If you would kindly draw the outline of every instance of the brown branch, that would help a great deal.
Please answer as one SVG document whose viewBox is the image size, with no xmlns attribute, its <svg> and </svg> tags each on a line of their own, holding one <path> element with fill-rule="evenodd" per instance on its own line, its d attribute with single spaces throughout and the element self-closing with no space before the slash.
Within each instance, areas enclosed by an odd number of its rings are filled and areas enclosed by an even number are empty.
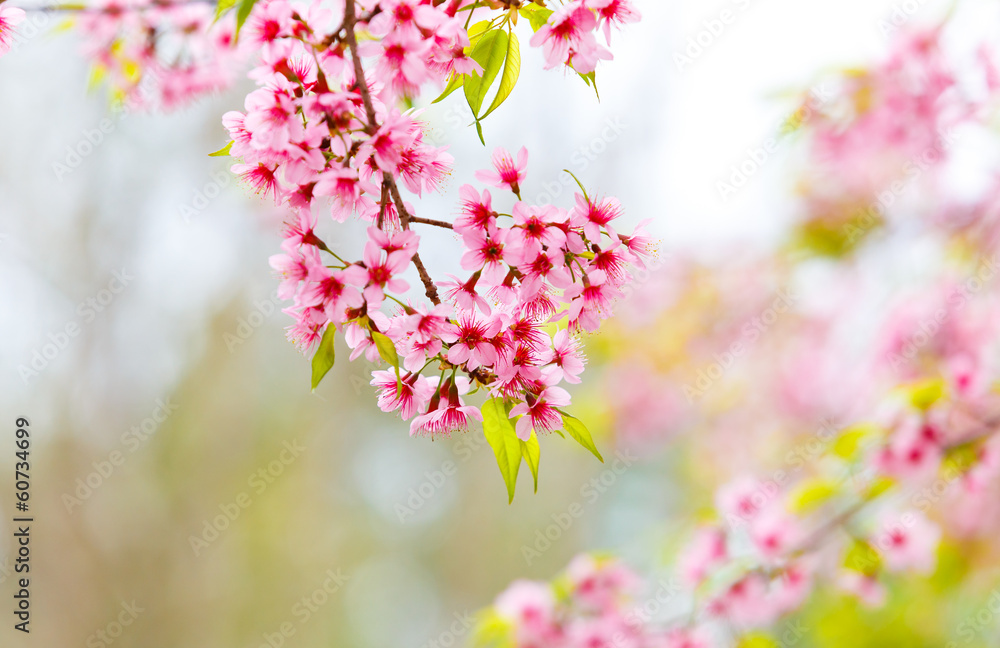
<svg viewBox="0 0 1000 648">
<path fill-rule="evenodd" d="M 412 223 L 424 224 L 449 229 L 453 229 L 453 225 L 447 222 L 433 219 L 419 217 L 410 215 L 409 220 Z"/>
<path fill-rule="evenodd" d="M 355 0 L 345 0 L 345 14 L 343 27 L 346 31 L 345 37 L 353 62 L 355 80 L 365 108 L 368 125 L 365 131 L 372 136 L 378 129 L 376 113 L 358 50 L 357 38 L 354 29 L 357 22 Z M 411 217 L 405 206 L 393 176 L 387 172 L 383 171 L 383 182 L 387 185 L 392 199 L 396 206 L 402 229 L 408 229 Z M 412 261 L 417 270 L 425 289 L 425 293 L 432 303 L 436 305 L 441 303 L 436 286 L 426 269 L 418 254 L 414 254 Z"/>
</svg>

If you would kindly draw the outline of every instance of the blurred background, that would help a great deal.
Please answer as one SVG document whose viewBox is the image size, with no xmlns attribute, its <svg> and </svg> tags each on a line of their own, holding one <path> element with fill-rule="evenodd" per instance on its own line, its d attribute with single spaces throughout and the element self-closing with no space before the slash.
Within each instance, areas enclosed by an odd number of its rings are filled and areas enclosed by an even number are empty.
<svg viewBox="0 0 1000 648">
<path fill-rule="evenodd" d="M 9 441 L 17 416 L 30 418 L 33 435 L 33 613 L 31 637 L 12 631 L 9 614 L 0 634 L 2 646 L 214 646 L 231 648 L 340 646 L 412 648 L 459 645 L 468 639 L 470 617 L 516 577 L 549 578 L 581 550 L 615 550 L 642 569 L 656 569 L 693 497 L 684 487 L 690 458 L 669 444 L 625 457 L 629 468 L 617 473 L 559 437 L 544 438 L 538 494 L 525 473 L 510 507 L 493 456 L 479 433 L 436 442 L 408 437 L 406 425 L 376 408 L 368 364 L 347 362 L 348 349 L 338 346 L 339 363 L 314 394 L 309 391 L 309 362 L 287 341 L 268 256 L 278 251 L 280 216 L 228 175 L 229 159 L 206 157 L 227 141 L 219 116 L 240 106 L 250 82 L 171 114 L 112 111 L 103 89 L 88 90 L 89 71 L 73 31 L 60 31 L 58 15 L 31 13 L 16 51 L 0 59 L 0 352 L 1 437 Z M 445 193 L 418 202 L 420 215 L 451 219 L 459 187 L 487 164 L 493 146 L 532 151 L 525 199 L 572 205 L 572 193 L 559 170 L 570 169 L 591 189 L 621 199 L 629 226 L 649 218 L 665 267 L 676 253 L 713 255 L 767 248 L 792 219 L 787 160 L 781 148 L 738 193 L 723 196 L 717 186 L 792 113 L 823 70 L 868 63 L 887 49 L 881 22 L 893 12 L 894 1 L 797 2 L 792 0 L 638 2 L 645 19 L 613 37 L 614 61 L 598 69 L 600 100 L 578 78 L 543 70 L 540 51 L 525 47 L 521 81 L 506 105 L 484 124 L 489 149 L 480 145 L 458 94 L 426 110 L 435 142 L 448 145 L 459 164 Z M 0 591 L 7 606 L 14 591 L 12 531 L 14 447 L 0 448 Z M 599 445 L 612 459 L 611 417 L 599 409 L 600 391 L 576 392 L 580 416 L 590 413 Z M 601 358 L 642 350 L 643 337 L 592 337 L 591 381 L 602 374 Z M 425 260 L 434 276 L 457 269 L 456 242 L 427 231 Z M 736 17 L 694 55 L 685 50 L 725 9 Z M 948 10 L 948 3 L 928 0 L 908 17 L 931 24 Z M 971 33 L 998 18 L 992 2 L 959 27 Z M 338 245 L 349 250 L 355 234 L 347 227 Z M 584 514 L 565 516 L 577 504 Z"/>
</svg>

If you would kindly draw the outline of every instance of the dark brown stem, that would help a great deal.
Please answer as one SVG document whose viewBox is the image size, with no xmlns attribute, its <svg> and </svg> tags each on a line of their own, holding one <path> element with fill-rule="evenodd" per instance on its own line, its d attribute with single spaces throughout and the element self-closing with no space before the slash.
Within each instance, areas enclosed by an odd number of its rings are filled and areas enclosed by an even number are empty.
<svg viewBox="0 0 1000 648">
<path fill-rule="evenodd" d="M 355 0 L 346 0 L 344 22 L 345 38 L 352 57 L 356 83 L 364 105 L 368 124 L 366 131 L 372 136 L 378 129 L 377 118 L 375 109 L 367 83 L 358 49 L 357 39 L 354 30 L 357 21 L 356 14 Z M 397 185 L 392 175 L 387 172 L 383 172 L 383 181 L 388 187 L 391 197 L 396 206 L 402 228 L 408 230 L 411 216 L 405 206 Z M 436 305 L 441 303 L 436 286 L 422 262 L 418 254 L 414 254 L 412 261 L 417 270 L 425 289 L 425 293 L 432 303 Z"/>
<path fill-rule="evenodd" d="M 433 219 L 419 217 L 411 215 L 409 219 L 411 223 L 425 224 L 447 229 L 453 229 L 453 225 L 447 222 Z"/>
</svg>

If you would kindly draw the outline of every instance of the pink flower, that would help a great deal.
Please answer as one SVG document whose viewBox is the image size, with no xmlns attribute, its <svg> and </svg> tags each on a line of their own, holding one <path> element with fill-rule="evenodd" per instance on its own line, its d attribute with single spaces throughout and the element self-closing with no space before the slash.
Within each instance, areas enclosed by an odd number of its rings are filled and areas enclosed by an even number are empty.
<svg viewBox="0 0 1000 648">
<path fill-rule="evenodd" d="M 547 365 L 547 375 L 552 385 L 564 380 L 568 383 L 577 384 L 581 382 L 579 375 L 583 372 L 585 365 L 585 359 L 581 350 L 579 340 L 569 334 L 568 330 L 564 329 L 557 332 L 552 339 L 552 345 L 540 358 L 541 363 Z"/>
<path fill-rule="evenodd" d="M 726 545 L 726 534 L 722 529 L 715 527 L 707 527 L 698 530 L 681 555 L 679 562 L 682 577 L 690 586 L 697 586 L 708 577 L 712 569 L 725 561 L 728 555 Z"/>
<path fill-rule="evenodd" d="M 481 366 L 491 366 L 497 361 L 497 352 L 494 343 L 494 339 L 500 331 L 501 323 L 499 319 L 486 316 L 480 316 L 473 310 L 465 310 L 459 313 L 458 320 L 452 331 L 442 335 L 442 339 L 451 344 L 447 356 L 449 362 L 458 365 L 465 364 L 469 371 L 473 371 Z"/>
<path fill-rule="evenodd" d="M 523 202 L 519 202 L 514 205 L 512 214 L 515 227 L 511 229 L 512 241 L 517 243 L 523 250 L 524 258 L 532 258 L 543 252 L 543 245 L 552 248 L 562 248 L 566 242 L 566 233 L 559 227 L 568 220 L 566 213 L 553 206 L 527 207 Z"/>
<path fill-rule="evenodd" d="M 607 43 L 610 45 L 612 24 L 621 28 L 623 24 L 638 22 L 641 18 L 641 14 L 632 4 L 631 0 L 588 0 L 587 6 L 597 11 L 599 27 L 603 26 Z"/>
<path fill-rule="evenodd" d="M 553 632 L 554 616 L 556 601 L 551 585 L 522 579 L 514 581 L 495 600 L 494 606 L 498 615 L 514 624 L 517 629 L 517 635 L 522 641 L 522 645 L 528 645 L 547 638 Z M 544 642 L 535 645 L 546 645 Z"/>
<path fill-rule="evenodd" d="M 771 483 L 764 483 L 752 477 L 742 477 L 729 482 L 718 489 L 715 500 L 716 506 L 725 517 L 731 527 L 737 528 L 752 520 L 773 503 L 778 493 L 778 485 Z"/>
<path fill-rule="evenodd" d="M 498 147 L 492 155 L 492 161 L 495 171 L 483 170 L 475 172 L 475 177 L 479 180 L 500 188 L 508 187 L 515 195 L 520 196 L 520 184 L 526 177 L 526 169 L 528 161 L 528 151 L 524 146 L 519 150 L 516 163 L 506 148 Z"/>
<path fill-rule="evenodd" d="M 566 569 L 566 576 L 575 602 L 591 610 L 603 610 L 611 608 L 624 597 L 635 593 L 641 584 L 638 576 L 622 563 L 616 560 L 600 560 L 588 554 L 582 554 L 575 557 Z"/>
<path fill-rule="evenodd" d="M 773 506 L 764 512 L 752 522 L 750 534 L 756 548 L 763 557 L 774 560 L 779 558 L 793 550 L 800 541 L 803 535 L 797 519 Z"/>
<path fill-rule="evenodd" d="M 469 390 L 469 379 L 459 377 L 453 382 L 449 379 L 444 381 L 437 393 L 432 397 L 429 409 L 426 413 L 415 418 L 411 424 L 410 436 L 448 437 L 454 432 L 463 432 L 467 430 L 470 420 L 482 421 L 482 415 L 478 408 L 471 406 L 465 406 L 460 396 Z M 436 386 L 436 378 L 429 383 Z"/>
<path fill-rule="evenodd" d="M 266 197 L 270 193 L 277 204 L 279 202 L 283 194 L 279 182 L 275 175 L 277 164 L 272 168 L 262 163 L 255 164 L 236 164 L 231 167 L 232 172 L 240 176 L 257 193 Z"/>
<path fill-rule="evenodd" d="M 471 185 L 465 184 L 460 189 L 461 213 L 456 219 L 453 226 L 456 233 L 464 236 L 467 232 L 474 231 L 489 232 L 496 226 L 496 212 L 492 210 L 491 196 L 488 190 L 484 190 L 481 197 L 477 190 Z"/>
<path fill-rule="evenodd" d="M 412 249 L 398 249 L 383 255 L 384 238 L 375 237 L 366 244 L 364 252 L 364 263 L 349 265 L 344 274 L 347 281 L 358 286 L 365 286 L 364 297 L 370 309 L 377 308 L 384 299 L 384 288 L 399 294 L 409 289 L 409 283 L 395 276 L 404 271 L 411 261 L 413 254 Z M 372 230 L 379 232 L 376 228 L 370 228 L 370 235 Z"/>
<path fill-rule="evenodd" d="M 578 193 L 576 197 L 576 205 L 571 214 L 572 223 L 576 227 L 582 226 L 587 237 L 593 244 L 600 241 L 602 229 L 608 227 L 610 222 L 620 217 L 623 213 L 623 209 L 619 201 L 614 198 L 607 198 L 594 202 Z"/>
<path fill-rule="evenodd" d="M 445 298 L 455 302 L 461 310 L 472 310 L 477 309 L 484 314 L 491 314 L 491 308 L 484 298 L 476 290 L 476 285 L 480 277 L 480 273 L 473 273 L 471 278 L 463 283 L 453 275 L 448 275 L 454 281 L 446 282 L 440 282 L 436 285 L 446 289 Z"/>
<path fill-rule="evenodd" d="M 611 59 L 610 52 L 598 44 L 592 32 L 597 25 L 597 19 L 592 11 L 584 6 L 582 1 L 578 0 L 557 9 L 549 18 L 548 22 L 539 29 L 530 40 L 530 45 L 536 47 L 541 46 L 546 60 L 546 69 L 562 64 L 570 65 L 579 73 L 586 74 L 594 70 L 598 59 Z"/>
<path fill-rule="evenodd" d="M 867 607 L 876 608 L 880 607 L 884 604 L 886 597 L 886 590 L 877 577 L 851 570 L 842 570 L 837 579 L 837 583 L 841 589 L 854 595 Z"/>
<path fill-rule="evenodd" d="M 475 230 L 469 231 L 463 237 L 463 242 L 468 249 L 463 255 L 460 262 L 463 269 L 481 272 L 481 276 L 488 284 L 497 284 L 502 282 L 508 271 L 505 261 L 505 241 L 510 230 L 495 228 L 488 234 Z"/>
<path fill-rule="evenodd" d="M 370 384 L 380 390 L 378 397 L 378 405 L 383 412 L 391 412 L 399 409 L 403 420 L 408 420 L 424 408 L 435 391 L 428 379 L 420 375 L 412 375 L 402 378 L 398 383 L 395 371 L 381 371 L 377 370 L 372 372 L 373 379 Z"/>
<path fill-rule="evenodd" d="M 0 4 L 0 56 L 8 53 L 11 49 L 13 44 L 15 33 L 13 28 L 24 20 L 26 15 L 22 9 L 4 4 Z"/>
<path fill-rule="evenodd" d="M 562 426 L 562 417 L 556 408 L 567 406 L 572 402 L 568 393 L 559 387 L 549 386 L 536 395 L 526 394 L 526 401 L 514 406 L 511 410 L 510 417 L 521 416 L 515 425 L 516 433 L 520 439 L 526 441 L 531 438 L 532 429 L 538 433 L 550 431 Z"/>
<path fill-rule="evenodd" d="M 901 515 L 886 515 L 883 519 L 881 531 L 871 538 L 871 544 L 883 555 L 886 568 L 891 571 L 902 571 L 911 570 L 918 573 L 927 574 L 932 572 L 936 564 L 936 553 L 941 534 L 940 529 L 919 512 L 908 512 Z"/>
</svg>

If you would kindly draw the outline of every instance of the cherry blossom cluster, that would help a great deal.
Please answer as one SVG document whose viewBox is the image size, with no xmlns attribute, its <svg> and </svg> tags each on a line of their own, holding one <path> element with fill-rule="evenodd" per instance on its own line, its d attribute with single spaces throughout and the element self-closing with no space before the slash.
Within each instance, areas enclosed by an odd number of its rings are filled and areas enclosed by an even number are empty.
<svg viewBox="0 0 1000 648">
<path fill-rule="evenodd" d="M 599 60 L 613 59 L 612 52 L 598 42 L 595 32 L 603 31 L 606 43 L 610 45 L 612 28 L 639 21 L 642 16 L 629 0 L 574 0 L 559 7 L 537 31 L 530 41 L 531 46 L 541 47 L 546 60 L 546 68 L 553 68 L 562 65 L 568 66 L 580 74 L 588 74 L 594 71 Z"/>
<path fill-rule="evenodd" d="M 891 42 L 891 48 L 885 59 L 869 68 L 851 70 L 832 80 L 837 92 L 810 116 L 806 131 L 809 150 L 804 168 L 806 227 L 812 246 L 823 252 L 841 253 L 852 248 L 868 234 L 894 220 L 895 213 L 906 219 L 923 216 L 934 226 L 940 225 L 922 210 L 923 195 L 944 174 L 955 157 L 956 140 L 988 135 L 991 119 L 996 110 L 1000 79 L 995 50 L 985 43 L 964 57 L 946 51 L 944 33 L 946 24 L 932 28 L 901 31 Z"/>
<path fill-rule="evenodd" d="M 339 23 L 328 10 L 296 8 L 283 0 L 258 3 L 241 36 L 261 51 L 260 62 L 249 74 L 260 86 L 247 97 L 244 112 L 230 112 L 223 118 L 232 140 L 228 153 L 242 161 L 233 168 L 249 185 L 292 211 L 281 253 L 271 263 L 283 278 L 279 295 L 294 302 L 287 310 L 296 320 L 288 335 L 305 350 L 315 348 L 330 327 L 342 330 L 354 358 L 388 359 L 395 367 L 372 373 L 380 407 L 412 420 L 411 434 L 437 436 L 464 429 L 482 414 L 462 397 L 481 387 L 511 403 L 520 438 L 561 426 L 559 408 L 569 404 L 569 396 L 558 384 L 578 382 L 584 363 L 574 332 L 596 330 L 630 278 L 629 268 L 651 252 L 651 241 L 641 229 L 629 237 L 617 233 L 613 223 L 623 212 L 618 200 L 579 194 L 571 208 L 535 205 L 519 200 L 529 154 L 522 148 L 515 157 L 502 148 L 493 153 L 493 170 L 478 172 L 477 178 L 518 198 L 509 213 L 499 213 L 489 189 L 462 186 L 459 213 L 454 223 L 418 217 L 402 195 L 404 189 L 417 196 L 438 189 L 451 171 L 452 157 L 426 140 L 416 111 L 400 112 L 398 106 L 431 82 L 442 84 L 450 75 L 478 72 L 483 68 L 470 57 L 464 2 L 433 3 L 402 0 L 369 4 L 366 14 L 348 0 Z M 419 258 L 420 237 L 409 228 L 415 223 L 454 231 L 464 247 L 460 266 L 470 274 L 435 283 Z M 315 233 L 321 211 L 341 223 L 353 218 L 368 224 L 362 259 L 348 260 L 337 254 Z M 410 287 L 403 275 L 414 265 L 429 303 L 404 299 Z M 564 318 L 564 329 L 550 334 L 544 327 Z M 373 37 L 359 42 L 356 34 L 363 30 Z"/>
<path fill-rule="evenodd" d="M 216 18 L 216 9 L 211 3 L 150 0 L 100 0 L 77 11 L 74 21 L 83 38 L 83 50 L 94 66 L 93 80 L 107 81 L 116 94 L 116 99 L 128 104 L 130 109 L 143 110 L 159 107 L 168 110 L 182 106 L 201 96 L 230 86 L 246 59 L 249 51 L 246 43 L 236 41 L 236 18 L 232 13 Z"/>
<path fill-rule="evenodd" d="M 582 554 L 576 557 L 553 583 L 523 580 L 516 581 L 497 597 L 480 625 L 477 646 L 510 646 L 514 648 L 544 647 L 549 648 L 588 648 L 600 646 L 617 646 L 633 648 L 708 648 L 707 637 L 699 630 L 665 629 L 653 622 L 645 612 L 642 599 L 643 585 L 640 577 L 618 560 Z"/>
</svg>

